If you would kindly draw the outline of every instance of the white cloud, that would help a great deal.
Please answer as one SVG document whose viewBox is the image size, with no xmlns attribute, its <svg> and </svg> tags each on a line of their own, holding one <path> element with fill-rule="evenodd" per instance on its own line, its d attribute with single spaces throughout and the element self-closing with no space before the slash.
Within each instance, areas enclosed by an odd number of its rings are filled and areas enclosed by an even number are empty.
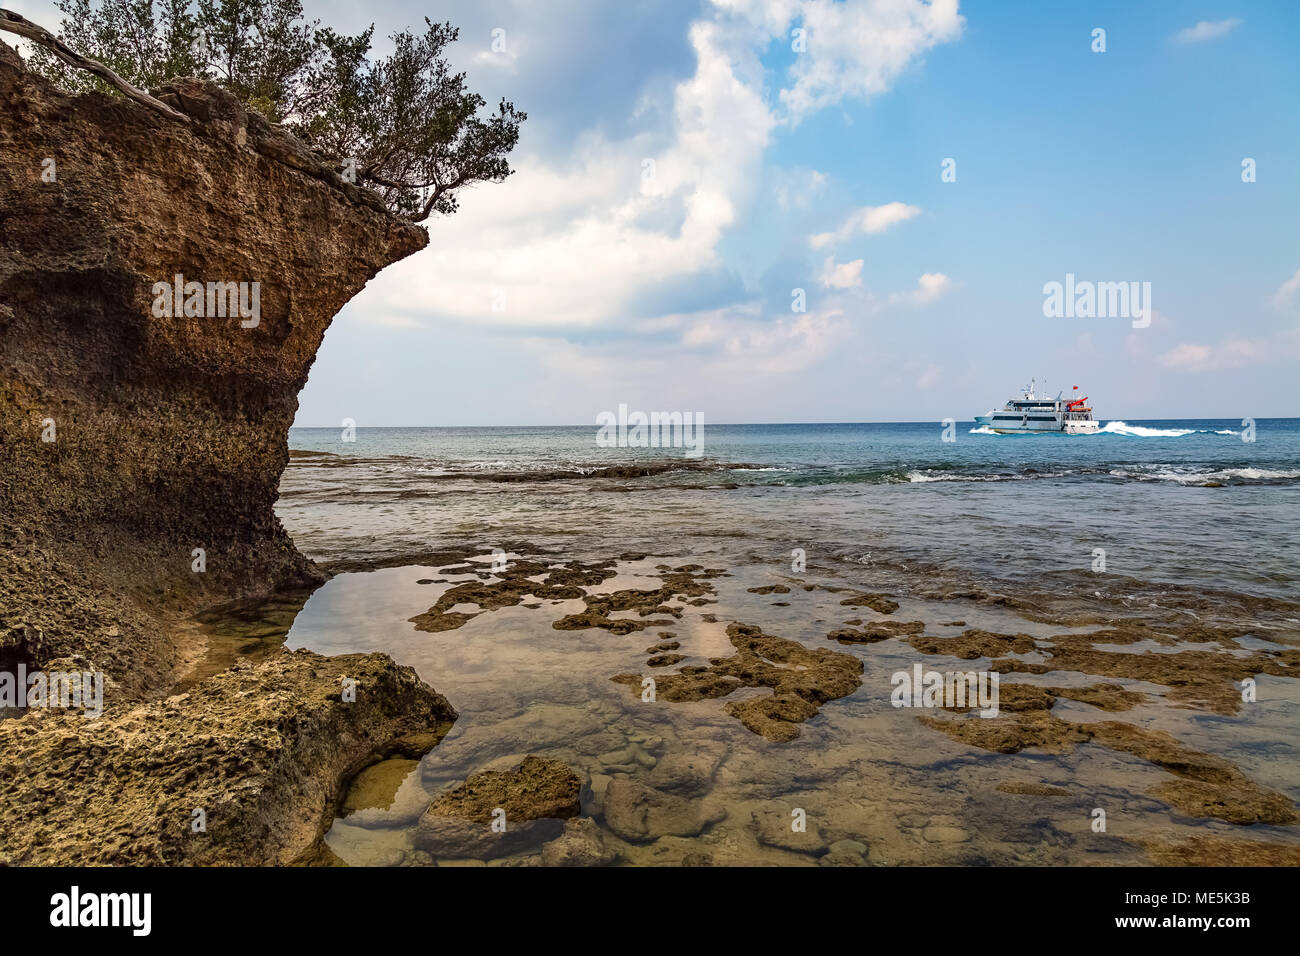
<svg viewBox="0 0 1300 956">
<path fill-rule="evenodd" d="M 864 263 L 864 259 L 859 259 L 837 265 L 833 255 L 825 259 L 820 279 L 822 286 L 842 290 L 861 286 L 861 273 Z"/>
<path fill-rule="evenodd" d="M 471 62 L 474 67 L 486 67 L 499 70 L 509 74 L 518 73 L 521 54 L 529 42 L 519 33 L 513 30 L 504 32 L 501 36 L 491 36 L 488 48 L 472 55 Z"/>
<path fill-rule="evenodd" d="M 1237 369 L 1252 365 L 1288 360 L 1300 356 L 1300 327 L 1263 338 L 1251 339 L 1226 339 L 1215 345 L 1195 343 L 1182 343 L 1160 356 L 1158 360 L 1164 367 L 1177 371 L 1198 372 Z"/>
<path fill-rule="evenodd" d="M 540 337 L 524 340 L 544 376 L 539 383 L 539 398 L 551 393 L 565 394 L 570 406 L 603 408 L 616 401 L 677 408 L 741 407 L 746 401 L 771 400 L 771 377 L 792 376 L 792 387 L 801 387 L 800 375 L 832 355 L 853 331 L 838 309 L 793 315 L 772 321 L 763 319 L 757 306 L 748 305 L 676 317 L 682 333 L 674 339 L 628 349 L 626 343 L 585 344 Z"/>
<path fill-rule="evenodd" d="M 779 207 L 783 210 L 806 209 L 810 205 L 810 201 L 823 192 L 829 177 L 819 170 L 798 168 L 799 169 L 779 170 L 774 172 L 773 194 Z"/>
<path fill-rule="evenodd" d="M 800 314 L 770 322 L 723 319 L 705 320 L 709 326 L 710 339 L 718 343 L 727 367 L 739 375 L 750 369 L 768 372 L 788 373 L 805 369 L 828 354 L 835 343 L 847 333 L 847 324 L 838 310 Z M 693 339 L 689 331 L 683 341 L 689 344 Z M 716 363 L 709 362 L 710 368 L 716 367 Z"/>
<path fill-rule="evenodd" d="M 442 243 L 435 222 L 428 250 L 392 268 L 402 281 L 389 286 L 397 293 L 384 308 L 439 312 L 463 319 L 521 325 L 592 325 L 618 316 L 621 306 L 639 291 L 716 266 L 716 247 L 750 189 L 773 123 L 758 87 L 742 81 L 737 75 L 748 67 L 736 61 L 715 24 L 697 21 L 689 32 L 697 57 L 697 72 L 675 88 L 672 128 L 658 137 L 648 132 L 616 143 L 594 133 L 581 139 L 565 167 L 557 169 L 533 159 L 521 159 L 517 173 L 504 183 L 465 193 L 453 224 L 455 240 Z M 646 158 L 653 159 L 653 175 L 644 177 Z"/>
<path fill-rule="evenodd" d="M 889 300 L 891 304 L 908 304 L 918 306 L 930 304 L 950 292 L 953 287 L 953 283 L 949 276 L 941 273 L 926 273 L 919 278 L 917 288 L 908 292 L 900 293 L 891 293 Z"/>
<path fill-rule="evenodd" d="M 1161 364 L 1168 368 L 1183 370 L 1202 370 L 1210 366 L 1213 355 L 1212 347 L 1203 344 L 1183 343 L 1161 356 L 1159 360 Z"/>
<path fill-rule="evenodd" d="M 1173 42 L 1183 44 L 1190 44 L 1202 42 L 1218 38 L 1227 34 L 1243 22 L 1237 18 L 1231 18 L 1218 21 L 1200 21 L 1195 26 L 1182 29 L 1176 33 L 1171 38 Z"/>
<path fill-rule="evenodd" d="M 1300 268 L 1293 275 L 1278 288 L 1273 297 L 1273 303 L 1278 309 L 1286 308 L 1292 302 L 1300 288 Z"/>
<path fill-rule="evenodd" d="M 818 234 L 810 237 L 809 242 L 814 249 L 823 248 L 833 243 L 847 240 L 861 234 L 879 234 L 895 224 L 910 219 L 921 212 L 920 208 L 895 201 L 881 206 L 866 206 L 854 211 L 837 230 Z"/>
<path fill-rule="evenodd" d="M 810 30 L 811 54 L 784 78 L 802 109 L 843 96 L 877 92 L 935 37 L 961 27 L 952 1 L 878 0 L 849 15 L 820 0 L 716 0 L 687 30 L 696 65 L 692 75 L 657 95 L 648 89 L 629 117 L 634 133 L 616 137 L 604 123 L 577 137 L 568 155 L 558 159 L 521 150 L 514 164 L 518 171 L 504 183 L 463 192 L 459 214 L 442 229 L 432 222 L 430 248 L 390 268 L 372 296 L 371 314 L 430 316 L 480 324 L 555 330 L 620 322 L 628 332 L 649 335 L 687 319 L 646 315 L 633 324 L 624 321 L 628 306 L 652 294 L 662 301 L 697 276 L 724 266 L 718 246 L 761 187 L 769 187 L 781 209 L 801 209 L 827 182 L 819 170 L 795 168 L 766 177 L 761 174 L 764 154 L 779 120 L 768 96 L 773 79 L 759 58 L 772 42 L 788 42 L 790 24 L 802 21 Z M 915 207 L 896 202 L 857 210 L 835 235 L 876 234 L 921 212 Z M 835 265 L 825 277 L 828 289 L 848 289 L 860 286 L 861 261 Z M 833 35 L 840 25 L 874 37 L 863 49 Z M 828 86 L 819 63 L 858 74 Z M 524 47 L 512 34 L 507 49 L 516 57 Z M 536 46 L 545 36 L 528 38 Z"/>
<path fill-rule="evenodd" d="M 866 98 L 884 92 L 900 73 L 931 47 L 959 38 L 965 25 L 956 0 L 932 0 L 926 3 L 903 0 L 871 0 L 859 3 L 844 3 L 837 0 L 804 0 L 795 4 L 779 0 L 731 1 L 723 6 L 756 8 L 769 26 L 786 16 L 785 28 L 797 21 L 806 32 L 806 51 L 797 54 L 790 70 L 793 84 L 779 93 L 789 121 L 795 123 L 814 112 L 847 98 Z M 789 31 L 783 28 L 779 34 L 789 43 Z"/>
<path fill-rule="evenodd" d="M 1125 351 L 1130 358 L 1147 360 L 1158 347 L 1161 341 L 1167 341 L 1178 325 L 1169 315 L 1153 308 L 1151 314 L 1151 323 L 1147 328 L 1130 331 L 1124 338 Z"/>
<path fill-rule="evenodd" d="M 367 321 L 377 326 L 394 329 L 417 329 L 424 328 L 424 323 L 418 318 L 409 314 L 397 314 L 381 312 L 369 316 Z"/>
</svg>

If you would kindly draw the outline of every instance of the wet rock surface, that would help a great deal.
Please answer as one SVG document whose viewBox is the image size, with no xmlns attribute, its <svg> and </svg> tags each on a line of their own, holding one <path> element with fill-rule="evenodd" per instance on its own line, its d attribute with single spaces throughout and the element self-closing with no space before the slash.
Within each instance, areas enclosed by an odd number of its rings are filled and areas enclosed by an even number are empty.
<svg viewBox="0 0 1300 956">
<path fill-rule="evenodd" d="M 383 654 L 331 657 L 288 651 L 258 665 L 240 664 L 183 694 L 90 719 L 51 710 L 0 722 L 0 777 L 6 780 L 6 799 L 0 803 L 0 852 L 10 863 L 28 865 L 60 863 L 157 865 L 288 864 L 308 853 L 328 824 L 343 786 L 378 754 L 391 753 L 414 759 L 458 716 L 447 700 L 421 682 L 410 667 L 399 667 Z M 344 678 L 357 681 L 355 701 L 342 700 Z M 203 828 L 196 831 L 196 810 L 202 811 Z"/>
<path fill-rule="evenodd" d="M 969 716 L 959 720 L 924 715 L 918 718 L 926 725 L 972 746 L 1004 754 L 1016 753 L 1031 747 L 1058 753 L 1068 752 L 1082 744 L 1096 744 L 1140 757 L 1175 777 L 1156 786 L 1152 795 L 1171 804 L 1178 812 L 1197 817 L 1217 818 L 1239 825 L 1265 824 L 1284 825 L 1300 823 L 1300 812 L 1285 795 L 1258 785 L 1227 759 L 1193 750 L 1166 733 L 1115 721 L 1081 723 L 1064 720 L 1051 713 L 1057 695 L 1050 689 L 1012 683 L 1001 684 L 1001 708 L 1004 713 L 989 719 Z"/>
<path fill-rule="evenodd" d="M 656 698 L 672 702 L 694 701 L 727 696 L 745 687 L 771 687 L 772 693 L 729 703 L 726 710 L 747 728 L 771 740 L 784 741 L 800 736 L 798 725 L 816 715 L 824 703 L 850 694 L 859 687 L 863 664 L 855 656 L 822 649 L 813 650 L 797 642 L 765 634 L 756 626 L 733 622 L 725 632 L 738 653 L 730 657 L 713 659 L 708 666 L 683 667 L 678 673 L 656 676 Z M 641 692 L 641 674 L 620 674 L 611 679 Z"/>
<path fill-rule="evenodd" d="M 868 644 L 912 634 L 918 634 L 926 628 L 924 622 L 903 622 L 887 621 L 862 624 L 858 629 L 848 627 L 835 629 L 828 634 L 828 639 L 847 645 L 856 644 Z"/>
<path fill-rule="evenodd" d="M 819 825 L 807 820 L 797 821 L 795 815 L 788 811 L 773 809 L 751 812 L 751 826 L 759 843 L 795 852 L 819 856 L 828 852 L 830 847 Z"/>
<path fill-rule="evenodd" d="M 572 609 L 504 603 L 510 637 L 497 640 L 486 608 L 463 630 L 440 637 L 444 653 L 473 648 L 475 659 L 499 645 L 506 662 L 547 661 L 545 674 L 534 667 L 517 687 L 534 702 L 501 708 L 484 735 L 449 740 L 421 764 L 425 787 L 432 794 L 482 771 L 509 771 L 530 752 L 553 756 L 588 780 L 566 835 L 555 819 L 516 844 L 484 843 L 480 825 L 471 844 L 453 845 L 422 863 L 408 852 L 402 865 L 569 865 L 858 866 L 909 863 L 984 865 L 1147 862 L 1149 845 L 1130 839 L 1136 817 L 1146 834 L 1181 827 L 1258 827 L 1261 847 L 1290 825 L 1285 796 L 1234 765 L 1232 755 L 1209 755 L 1150 725 L 1170 708 L 1162 703 L 1161 686 L 1067 670 L 1002 680 L 999 718 L 980 718 L 968 707 L 911 712 L 888 707 L 889 675 L 897 667 L 981 671 L 1004 660 L 1035 664 L 1076 637 L 1026 623 L 1001 632 L 981 613 L 967 627 L 951 608 L 909 607 L 909 620 L 856 620 L 857 634 L 877 626 L 893 640 L 848 643 L 839 651 L 817 646 L 842 615 L 839 603 L 849 588 L 791 586 L 792 601 L 813 603 L 796 641 L 735 620 L 739 606 L 752 612 L 768 603 L 745 595 L 766 576 L 733 567 L 736 583 L 706 578 L 719 609 L 703 611 L 643 583 L 648 575 L 696 575 L 708 565 L 627 566 L 619 559 L 615 577 L 584 587 L 587 597 L 628 605 L 606 616 L 639 619 L 638 608 L 680 607 L 671 631 L 658 631 L 655 643 L 634 630 L 624 637 L 599 627 L 569 639 L 550 626 Z M 491 586 L 499 579 L 472 557 L 439 570 Z M 612 660 L 643 669 L 615 678 L 621 686 L 611 700 L 598 685 Z M 1115 834 L 1092 833 L 1090 812 L 1099 805 L 1126 822 Z M 384 843 L 348 846 L 348 861 L 360 863 L 388 859 Z M 576 669 L 561 678 L 552 673 L 557 640 Z M 1244 658 L 1257 651 L 1216 645 L 1207 627 L 1204 650 Z M 649 668 L 650 659 L 675 652 L 687 657 L 675 667 Z M 537 583 L 562 562 L 551 556 L 530 579 Z M 807 808 L 806 828 L 792 827 L 791 808 Z M 653 677 L 657 693 L 647 700 L 642 682 Z M 848 699 L 829 697 L 842 681 Z M 946 639 L 926 631 L 960 630 Z"/>
<path fill-rule="evenodd" d="M 629 779 L 616 778 L 609 783 L 604 798 L 604 815 L 606 826 L 621 838 L 634 843 L 654 841 L 666 836 L 696 837 L 711 825 L 725 818 L 726 810 L 714 801 L 694 800 L 657 790 Z"/>
<path fill-rule="evenodd" d="M 484 770 L 470 776 L 462 784 L 436 798 L 420 819 L 414 836 L 416 846 L 438 857 L 489 859 L 517 851 L 520 846 L 559 836 L 564 821 L 579 814 L 582 778 L 561 761 L 529 755 L 509 770 Z"/>
<path fill-rule="evenodd" d="M 841 600 L 841 606 L 858 607 L 866 607 L 878 613 L 888 615 L 897 610 L 899 606 L 898 602 L 882 594 L 860 593 Z"/>
<path fill-rule="evenodd" d="M 463 573 L 477 573 L 485 577 L 496 577 L 491 581 L 474 581 L 457 584 L 447 590 L 428 611 L 410 619 L 419 630 L 433 632 L 455 629 L 482 612 L 520 605 L 527 596 L 542 600 L 566 600 L 582 598 L 586 595 L 585 587 L 597 586 L 614 575 L 612 561 L 589 565 L 573 562 L 557 567 L 533 560 L 515 560 L 499 571 L 490 572 L 491 564 L 469 563 L 459 570 Z M 476 605 L 482 610 L 472 613 L 451 611 L 462 603 Z M 450 568 L 443 570 L 453 572 L 458 569 Z"/>
<path fill-rule="evenodd" d="M 671 626 L 683 613 L 682 607 L 668 603 L 677 600 L 697 606 L 709 600 L 715 589 L 707 579 L 726 572 L 706 570 L 698 566 L 684 566 L 674 570 L 663 568 L 659 574 L 664 583 L 658 589 L 624 589 L 606 593 L 589 594 L 582 596 L 587 608 L 582 612 L 565 616 L 551 625 L 558 630 L 579 630 L 599 627 L 614 634 L 627 634 L 653 627 Z M 634 611 L 640 619 L 612 618 L 613 613 Z M 652 615 L 671 615 L 667 619 Z"/>
<path fill-rule="evenodd" d="M 542 865 L 551 867 L 588 866 L 606 866 L 618 861 L 619 852 L 607 847 L 602 832 L 595 822 L 589 818 L 574 818 L 566 821 L 562 835 L 543 846 L 540 861 Z"/>
</svg>

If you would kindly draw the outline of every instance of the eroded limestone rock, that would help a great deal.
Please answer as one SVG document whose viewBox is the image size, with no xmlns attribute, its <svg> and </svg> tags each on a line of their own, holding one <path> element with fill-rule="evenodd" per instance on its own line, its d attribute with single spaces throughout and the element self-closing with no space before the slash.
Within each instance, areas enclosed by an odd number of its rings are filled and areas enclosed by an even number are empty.
<svg viewBox="0 0 1300 956">
<path fill-rule="evenodd" d="M 489 859 L 506 855 L 526 845 L 558 837 L 563 828 L 563 821 L 579 814 L 582 781 L 576 772 L 560 761 L 530 755 L 510 770 L 485 770 L 471 775 L 461 784 L 438 797 L 420 819 L 414 839 L 417 846 L 439 857 Z M 493 828 L 494 819 L 504 822 L 504 830 Z"/>
<path fill-rule="evenodd" d="M 325 657 L 301 650 L 282 653 L 258 665 L 240 664 L 184 693 L 92 719 L 52 710 L 0 722 L 0 778 L 6 781 L 6 798 L 0 802 L 0 854 L 15 864 L 169 865 L 288 864 L 306 854 L 328 826 L 343 786 L 379 752 L 415 757 L 432 728 L 448 729 L 458 714 L 445 699 L 420 681 L 412 668 L 397 665 L 384 654 Z M 355 701 L 342 700 L 343 678 L 357 681 Z M 196 810 L 202 811 L 203 829 L 196 831 Z"/>
</svg>

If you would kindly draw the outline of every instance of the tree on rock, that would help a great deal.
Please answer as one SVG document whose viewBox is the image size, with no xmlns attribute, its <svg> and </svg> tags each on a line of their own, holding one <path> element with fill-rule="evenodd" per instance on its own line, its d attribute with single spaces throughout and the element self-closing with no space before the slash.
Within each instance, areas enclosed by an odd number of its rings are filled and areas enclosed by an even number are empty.
<svg viewBox="0 0 1300 956">
<path fill-rule="evenodd" d="M 14 13 L 0 9 L 0 27 L 35 42 L 30 65 L 70 91 L 110 90 L 178 115 L 144 91 L 178 75 L 212 80 L 271 121 L 292 131 L 347 178 L 379 192 L 392 212 L 417 222 L 457 211 L 457 190 L 481 182 L 501 182 L 513 172 L 506 157 L 515 148 L 525 114 L 503 98 L 495 111 L 483 111 L 487 101 L 466 87 L 465 74 L 452 71 L 445 54 L 459 33 L 451 24 L 426 21 L 423 34 L 404 30 L 392 35 L 393 52 L 385 57 L 371 57 L 372 27 L 352 37 L 305 19 L 299 0 L 58 0 L 64 18 L 57 38 Z"/>
</svg>

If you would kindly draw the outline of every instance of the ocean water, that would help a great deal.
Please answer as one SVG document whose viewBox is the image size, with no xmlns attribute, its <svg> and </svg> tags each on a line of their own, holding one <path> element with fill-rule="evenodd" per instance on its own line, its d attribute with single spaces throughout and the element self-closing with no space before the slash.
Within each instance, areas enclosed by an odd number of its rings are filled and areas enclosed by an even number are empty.
<svg viewBox="0 0 1300 956">
<path fill-rule="evenodd" d="M 1241 421 L 1112 421 L 1096 436 L 995 436 L 961 423 L 947 443 L 940 423 L 706 426 L 701 458 L 679 449 L 599 448 L 595 428 L 360 428 L 351 442 L 334 429 L 293 428 L 277 512 L 299 548 L 335 573 L 319 590 L 210 618 L 212 670 L 286 646 L 330 654 L 386 652 L 446 695 L 460 714 L 446 738 L 419 760 L 388 760 L 363 773 L 325 839 L 333 858 L 356 865 L 481 865 L 422 847 L 418 820 L 436 796 L 484 769 L 509 769 L 529 753 L 562 761 L 583 777 L 581 810 L 624 864 L 990 864 L 1013 865 L 1204 863 L 1297 852 L 1300 830 L 1276 810 L 1300 802 L 1300 683 L 1288 674 L 1300 639 L 1300 419 L 1256 421 L 1254 442 L 1243 441 Z M 728 706 L 770 691 L 748 686 L 717 699 L 649 701 L 619 678 L 707 667 L 736 653 L 734 626 L 753 628 L 817 654 L 850 655 L 862 663 L 861 685 L 800 724 L 794 740 L 767 739 L 735 718 Z M 1120 721 L 1140 736 L 1134 747 L 1070 741 L 1005 749 L 955 739 L 916 710 L 892 705 L 893 677 L 917 667 L 987 671 L 1002 656 L 1003 690 L 1018 682 L 1052 689 L 1051 717 L 1075 726 Z M 528 596 L 463 600 L 450 609 L 464 621 L 430 633 L 414 620 L 460 584 L 500 596 L 493 554 L 546 567 L 602 567 L 614 575 L 585 595 L 655 591 L 681 571 L 710 574 L 704 598 L 671 597 L 647 619 L 631 608 L 610 615 L 645 629 L 555 626 L 587 609 L 583 599 Z M 625 786 L 652 788 L 672 810 L 645 834 L 629 833 Z M 1205 761 L 1240 771 L 1199 805 L 1170 793 Z M 862 643 L 836 636 L 862 624 L 921 628 Z M 1252 654 L 1259 700 L 1237 705 L 1239 662 Z M 541 844 L 487 853 L 489 865 L 535 862 Z M 1021 642 L 1022 653 L 961 649 L 984 635 Z M 1096 689 L 1122 688 L 1134 705 L 1102 709 Z M 844 592 L 886 594 L 898 607 L 865 607 Z M 807 839 L 784 832 L 794 811 L 812 820 Z M 1266 819 L 1245 826 L 1259 800 L 1274 801 Z M 1109 832 L 1092 827 L 1096 807 L 1111 815 Z M 1017 727 L 1014 710 L 987 723 Z"/>
<path fill-rule="evenodd" d="M 290 449 L 324 454 L 295 457 L 283 478 L 278 512 L 304 551 L 325 559 L 475 542 L 488 549 L 519 539 L 578 552 L 649 549 L 729 537 L 785 561 L 793 549 L 896 567 L 921 564 L 1005 580 L 1031 580 L 1045 572 L 1091 572 L 1101 548 L 1108 573 L 1151 582 L 1171 582 L 1284 598 L 1300 591 L 1300 419 L 1257 420 L 1253 442 L 1244 441 L 1241 420 L 1105 421 L 1102 434 L 1009 436 L 981 433 L 972 422 L 958 423 L 953 441 L 945 443 L 940 423 L 781 425 L 705 425 L 701 458 L 688 458 L 684 449 L 598 448 L 595 426 L 515 428 L 360 428 L 349 443 L 338 429 L 293 428 Z M 642 477 L 603 471 L 626 464 L 649 466 Z"/>
</svg>

